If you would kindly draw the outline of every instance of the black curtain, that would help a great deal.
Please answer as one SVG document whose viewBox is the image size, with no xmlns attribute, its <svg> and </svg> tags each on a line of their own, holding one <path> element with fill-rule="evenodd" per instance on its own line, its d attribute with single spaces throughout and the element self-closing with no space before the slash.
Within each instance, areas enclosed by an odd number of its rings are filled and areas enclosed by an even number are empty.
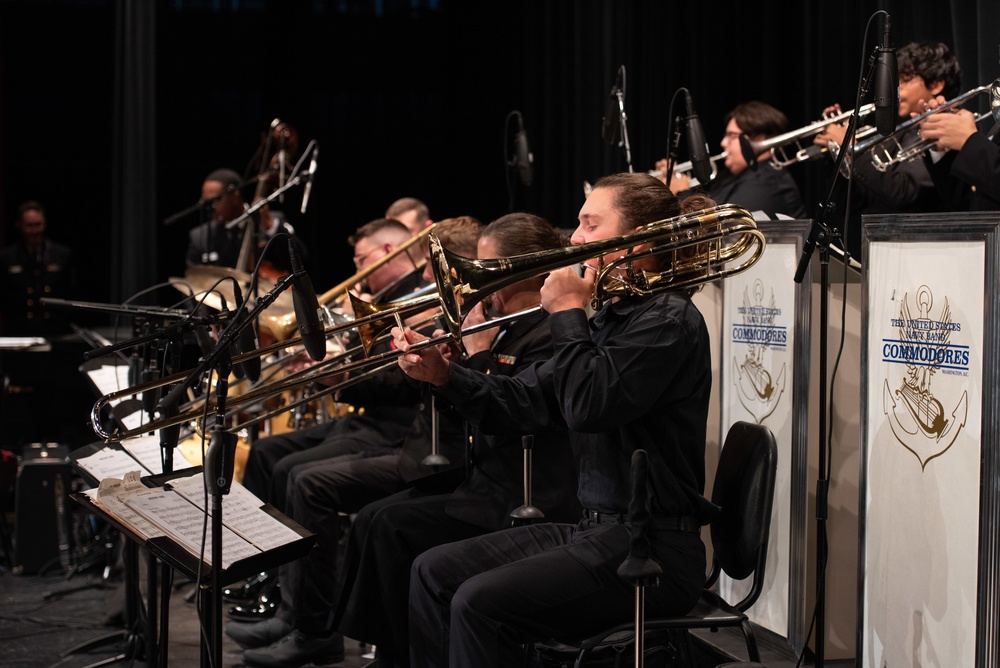
<svg viewBox="0 0 1000 668">
<path fill-rule="evenodd" d="M 311 249 L 307 267 L 321 291 L 353 273 L 346 236 L 402 195 L 425 199 L 435 219 L 468 214 L 489 221 L 513 208 L 532 210 L 562 227 L 574 227 L 585 182 L 627 167 L 623 151 L 602 139 L 601 128 L 610 88 L 621 65 L 627 74 L 626 108 L 633 170 L 647 170 L 667 152 L 670 120 L 684 111 L 670 104 L 678 88 L 688 88 L 715 154 L 727 111 L 740 102 L 759 98 L 784 110 L 793 128 L 812 124 L 830 103 L 852 108 L 863 64 L 881 35 L 881 19 L 876 19 L 865 42 L 865 28 L 876 9 L 891 12 L 893 44 L 925 39 L 949 42 L 961 58 L 966 89 L 990 82 L 999 74 L 1000 4 L 990 0 L 763 3 L 729 2 L 674 3 L 628 0 L 512 0 L 491 4 L 444 0 L 400 0 L 325 2 L 261 0 L 138 2 L 126 0 L 4 0 L 0 5 L 0 197 L 8 239 L 17 205 L 27 198 L 41 199 L 49 207 L 50 233 L 80 252 L 87 299 L 116 302 L 183 272 L 187 230 L 199 222 L 197 213 L 166 227 L 164 220 L 196 203 L 205 174 L 224 165 L 244 173 L 270 122 L 277 117 L 296 126 L 303 146 L 313 138 L 321 145 L 320 164 L 307 213 L 300 214 L 296 192 L 283 208 Z M 510 113 L 520 110 L 534 159 L 532 184 L 526 187 L 511 175 Z M 829 189 L 829 164 L 810 163 L 789 167 L 812 213 Z M 169 287 L 157 299 L 165 303 L 178 298 Z"/>
<path fill-rule="evenodd" d="M 159 281 L 156 254 L 158 235 L 156 199 L 157 173 L 156 128 L 155 12 L 152 3 L 117 0 L 115 22 L 114 102 L 113 147 L 110 200 L 112 205 L 111 232 L 112 283 L 110 296 L 111 302 L 122 302 L 149 288 Z"/>
</svg>

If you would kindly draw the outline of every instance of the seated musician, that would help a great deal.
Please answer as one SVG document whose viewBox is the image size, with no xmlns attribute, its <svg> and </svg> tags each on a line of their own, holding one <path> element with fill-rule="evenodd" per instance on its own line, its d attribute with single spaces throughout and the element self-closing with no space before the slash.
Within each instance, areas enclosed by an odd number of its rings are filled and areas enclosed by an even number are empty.
<svg viewBox="0 0 1000 668">
<path fill-rule="evenodd" d="M 434 472 L 433 468 L 420 464 L 430 449 L 431 401 L 420 401 L 425 388 L 403 375 L 397 365 L 393 365 L 344 390 L 343 398 L 357 408 L 334 422 L 300 432 L 263 439 L 251 447 L 251 457 L 260 444 L 278 443 L 279 447 L 302 448 L 278 460 L 271 481 L 272 497 L 260 497 L 280 507 L 288 516 L 319 536 L 317 545 L 305 558 L 281 567 L 277 580 L 281 583 L 280 605 L 276 615 L 259 622 L 230 622 L 225 632 L 243 647 L 256 647 L 268 644 L 290 633 L 298 623 L 307 630 L 326 623 L 336 579 L 337 547 L 341 534 L 340 515 L 357 512 L 363 505 L 403 489 L 410 481 Z M 438 222 L 442 243 L 458 254 L 473 255 L 481 225 L 469 216 Z M 441 420 L 440 443 L 443 454 L 459 468 L 462 464 L 464 426 L 457 417 Z M 331 661 L 343 656 L 343 640 L 338 634 L 316 650 L 317 657 Z M 403 228 L 396 220 L 379 223 L 379 230 Z M 410 419 L 404 426 L 399 419 L 407 414 Z"/>
<path fill-rule="evenodd" d="M 651 555 L 664 569 L 659 585 L 645 590 L 645 606 L 652 615 L 687 613 L 697 601 L 704 582 L 707 555 L 699 531 L 718 511 L 704 496 L 706 427 L 712 373 L 708 330 L 688 291 L 660 291 L 645 297 L 624 296 L 606 301 L 588 322 L 586 310 L 594 290 L 594 272 L 581 277 L 568 267 L 551 271 L 540 292 L 554 340 L 554 357 L 531 365 L 512 376 L 485 374 L 448 361 L 435 347 L 409 348 L 424 337 L 414 331 L 393 329 L 396 345 L 406 352 L 398 361 L 409 376 L 430 382 L 439 398 L 448 401 L 480 430 L 497 434 L 565 427 L 578 462 L 578 497 L 585 510 L 585 519 L 575 524 L 545 522 L 494 532 L 429 549 L 416 558 L 410 576 L 409 622 L 410 666 L 526 666 L 525 644 L 563 634 L 584 635 L 634 618 L 634 589 L 616 574 L 629 551 L 630 533 L 626 521 L 631 493 L 630 466 L 632 453 L 640 447 L 648 453 L 651 514 L 649 533 Z M 713 204 L 700 196 L 680 202 L 667 186 L 648 174 L 624 173 L 599 179 L 580 211 L 574 245 L 625 234 L 654 221 Z M 650 271 L 666 260 L 662 254 L 641 261 Z"/>
</svg>

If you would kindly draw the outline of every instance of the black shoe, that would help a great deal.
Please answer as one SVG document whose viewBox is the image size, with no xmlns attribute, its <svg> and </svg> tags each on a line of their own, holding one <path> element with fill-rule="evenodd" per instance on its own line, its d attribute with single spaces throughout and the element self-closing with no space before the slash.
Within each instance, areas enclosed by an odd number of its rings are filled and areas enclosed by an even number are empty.
<svg viewBox="0 0 1000 668">
<path fill-rule="evenodd" d="M 289 634 L 292 630 L 292 625 L 280 618 L 275 617 L 257 622 L 231 622 L 226 625 L 225 633 L 243 649 L 262 648 L 271 645 Z"/>
<path fill-rule="evenodd" d="M 269 587 L 255 599 L 230 607 L 228 613 L 233 618 L 249 621 L 258 621 L 270 618 L 276 613 L 281 600 L 280 586 L 276 580 Z"/>
<path fill-rule="evenodd" d="M 328 637 L 309 636 L 297 630 L 293 631 L 270 646 L 259 649 L 248 649 L 243 654 L 244 661 L 247 665 L 268 667 L 289 668 L 309 664 L 322 665 L 342 662 L 345 658 L 344 642 L 341 634 L 335 632 Z"/>
<path fill-rule="evenodd" d="M 240 603 L 254 600 L 260 596 L 274 581 L 274 577 L 265 571 L 246 579 L 241 585 L 228 587 L 223 590 L 223 598 L 228 601 Z"/>
</svg>

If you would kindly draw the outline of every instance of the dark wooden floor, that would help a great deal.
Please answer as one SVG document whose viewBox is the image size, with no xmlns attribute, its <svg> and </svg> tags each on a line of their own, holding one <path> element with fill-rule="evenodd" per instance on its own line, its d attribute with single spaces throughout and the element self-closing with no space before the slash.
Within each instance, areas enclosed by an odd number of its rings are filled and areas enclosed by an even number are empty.
<svg viewBox="0 0 1000 668">
<path fill-rule="evenodd" d="M 123 573 L 112 568 L 110 578 L 105 579 L 107 554 L 93 547 L 88 554 L 74 554 L 68 559 L 55 556 L 29 574 L 12 572 L 0 547 L 0 612 L 0 666 L 11 668 L 49 666 L 55 668 L 78 668 L 97 665 L 145 665 L 150 654 L 144 650 L 143 633 L 135 630 L 130 635 L 125 628 L 140 629 L 141 625 L 123 623 L 122 617 L 135 620 L 124 609 L 125 592 Z M 170 666 L 210 665 L 202 659 L 203 649 L 211 656 L 212 645 L 202 640 L 197 609 L 193 600 L 194 584 L 176 574 L 169 590 L 167 661 Z M 692 643 L 692 657 L 683 663 L 691 668 L 712 668 L 723 663 L 746 659 L 745 643 L 739 632 L 724 630 L 718 633 L 699 633 Z M 800 663 L 783 640 L 765 629 L 757 629 L 757 635 L 764 664 L 770 668 L 791 668 L 813 665 L 808 659 Z M 370 648 L 349 639 L 345 643 L 347 658 L 337 666 L 343 668 L 358 668 L 371 665 Z M 225 636 L 222 648 L 222 668 L 242 666 L 242 651 Z M 148 604 L 146 557 L 142 554 L 138 578 L 143 606 Z M 827 662 L 826 665 L 850 665 L 854 662 Z M 103 638 L 105 642 L 91 642 Z"/>
</svg>

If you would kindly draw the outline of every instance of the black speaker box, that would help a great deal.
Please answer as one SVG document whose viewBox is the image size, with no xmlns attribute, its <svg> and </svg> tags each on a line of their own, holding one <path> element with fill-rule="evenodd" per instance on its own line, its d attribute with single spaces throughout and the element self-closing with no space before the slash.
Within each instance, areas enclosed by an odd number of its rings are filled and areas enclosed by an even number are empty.
<svg viewBox="0 0 1000 668">
<path fill-rule="evenodd" d="M 35 443 L 26 447 L 22 454 L 22 463 L 17 475 L 15 496 L 16 518 L 14 545 L 14 573 L 34 574 L 57 565 L 63 570 L 69 567 L 71 556 L 69 495 L 72 483 L 72 471 L 68 459 L 69 449 L 64 445 Z"/>
</svg>

